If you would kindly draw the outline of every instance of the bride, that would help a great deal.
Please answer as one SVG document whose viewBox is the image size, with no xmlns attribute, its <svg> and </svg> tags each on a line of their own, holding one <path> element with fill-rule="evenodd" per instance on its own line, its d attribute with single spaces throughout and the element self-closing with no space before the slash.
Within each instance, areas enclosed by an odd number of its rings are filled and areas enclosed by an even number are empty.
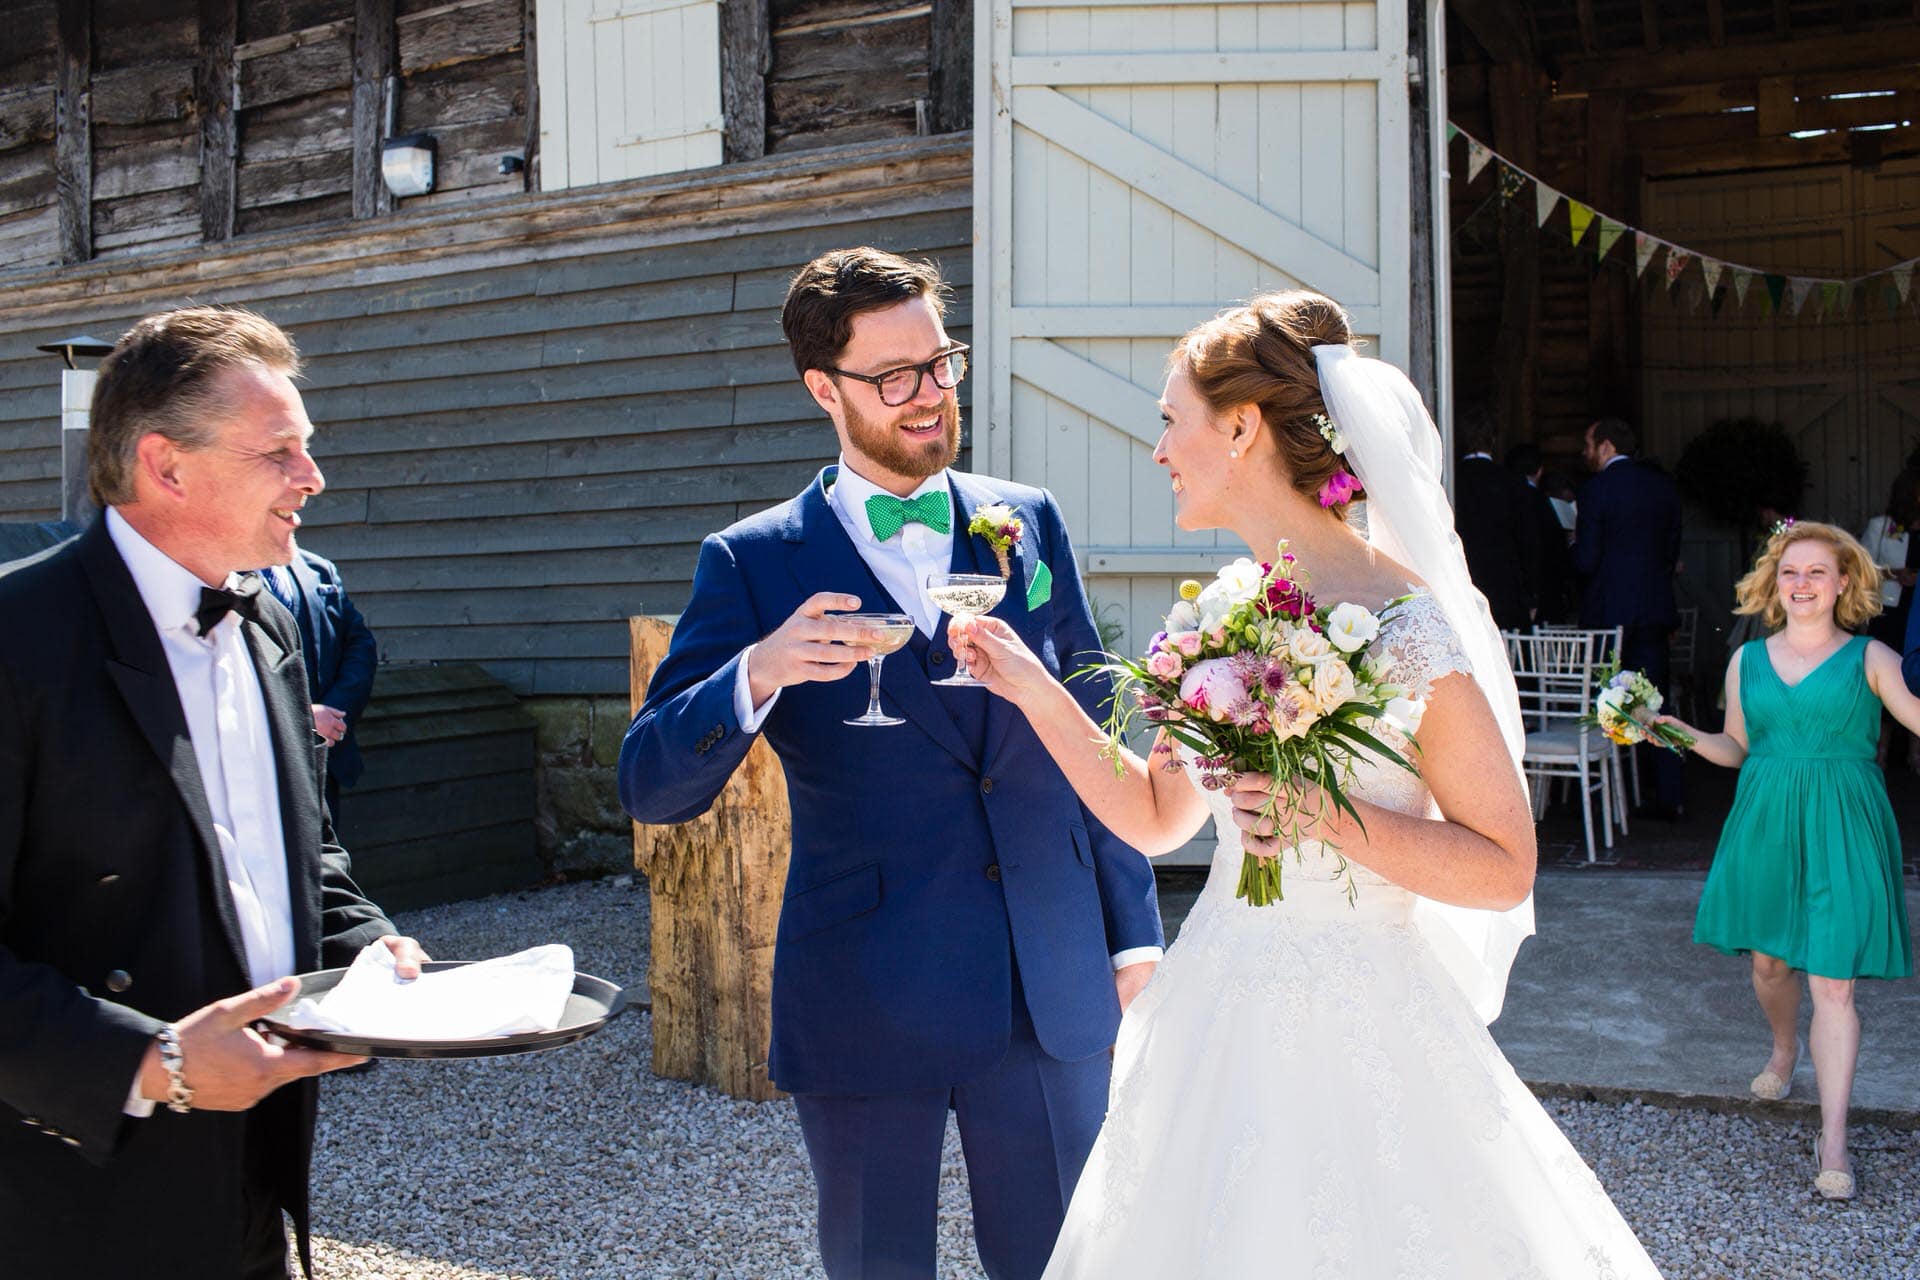
<svg viewBox="0 0 1920 1280">
<path fill-rule="evenodd" d="M 1513 953 L 1532 927 L 1533 825 L 1518 764 L 1523 736 L 1511 671 L 1483 600 L 1470 584 L 1438 472 L 1439 437 L 1411 385 L 1393 366 L 1356 355 L 1346 314 L 1323 295 L 1299 291 L 1264 295 L 1193 330 L 1175 349 L 1162 401 L 1165 429 L 1154 456 L 1169 471 L 1181 528 L 1227 528 L 1267 555 L 1285 537 L 1321 603 L 1356 602 L 1385 613 L 1375 648 L 1425 706 L 1415 734 L 1419 774 L 1363 763 L 1349 792 L 1366 828 L 1303 794 L 1302 809 L 1320 813 L 1319 835 L 1351 861 L 1359 895 L 1351 905 L 1335 857 L 1314 841 L 1284 855 L 1284 901 L 1256 909 L 1233 897 L 1243 849 L 1282 853 L 1261 810 L 1276 779 L 1243 774 L 1230 791 L 1201 793 L 1187 773 L 1126 754 L 1119 769 L 1100 753 L 1105 735 L 1001 621 L 955 619 L 951 635 L 977 674 L 1022 711 L 1090 809 L 1124 839 L 1151 853 L 1177 848 L 1211 815 L 1219 842 L 1206 888 L 1151 982 L 1128 1010 L 1119 1033 L 1109 1115 L 1074 1195 L 1046 1280 L 1293 1277 L 1639 1280 L 1658 1272 L 1593 1175 L 1503 1058 L 1484 1025 L 1498 1014 Z M 1357 486 L 1367 497 L 1364 535 L 1343 519 Z M 1397 750 L 1409 742 L 1384 724 L 1376 730 Z"/>
</svg>

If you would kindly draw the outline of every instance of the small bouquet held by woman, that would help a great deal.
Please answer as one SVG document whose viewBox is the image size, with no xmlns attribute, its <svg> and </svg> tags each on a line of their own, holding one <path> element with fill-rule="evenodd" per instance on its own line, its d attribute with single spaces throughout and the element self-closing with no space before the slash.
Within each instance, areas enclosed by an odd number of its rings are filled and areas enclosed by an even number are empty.
<svg viewBox="0 0 1920 1280">
<path fill-rule="evenodd" d="M 1167 737 L 1152 748 L 1170 770 L 1185 767 L 1173 743 L 1192 751 L 1204 787 L 1219 790 L 1247 771 L 1275 778 L 1277 792 L 1262 813 L 1298 858 L 1319 824 L 1317 814 L 1303 813 L 1300 803 L 1315 786 L 1338 809 L 1365 826 L 1346 793 L 1356 763 L 1370 758 L 1414 771 L 1414 765 L 1371 731 L 1382 721 L 1411 737 L 1425 708 L 1391 681 L 1391 659 L 1367 652 L 1382 628 L 1382 617 L 1355 603 L 1319 607 L 1307 590 L 1306 576 L 1282 542 L 1276 562 L 1259 563 L 1243 558 L 1222 568 L 1210 584 L 1185 581 L 1164 625 L 1140 659 L 1115 656 L 1087 670 L 1109 675 L 1116 687 L 1107 722 L 1109 754 L 1118 762 L 1125 734 L 1141 719 L 1157 724 Z M 1258 907 L 1282 899 L 1280 859 L 1246 854 L 1235 895 Z M 1343 857 L 1350 900 L 1356 891 Z"/>
<path fill-rule="evenodd" d="M 1694 737 L 1674 724 L 1658 720 L 1664 697 L 1645 673 L 1637 670 L 1623 670 L 1616 659 L 1596 670 L 1598 689 L 1593 714 L 1582 721 L 1597 726 L 1615 745 L 1630 746 L 1647 741 L 1680 754 L 1692 749 L 1696 743 Z"/>
</svg>

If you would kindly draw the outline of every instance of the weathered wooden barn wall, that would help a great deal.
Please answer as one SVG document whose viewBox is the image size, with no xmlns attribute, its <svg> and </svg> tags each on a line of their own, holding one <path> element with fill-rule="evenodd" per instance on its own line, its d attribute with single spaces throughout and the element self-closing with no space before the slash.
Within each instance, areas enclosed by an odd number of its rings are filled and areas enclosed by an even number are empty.
<svg viewBox="0 0 1920 1280">
<path fill-rule="evenodd" d="M 395 204 L 377 178 L 378 143 L 391 105 L 396 132 L 431 131 L 440 146 L 435 191 L 403 202 L 406 208 L 431 207 L 526 188 L 525 171 L 500 173 L 502 155 L 525 155 L 530 139 L 532 85 L 526 54 L 527 0 L 76 0 L 30 0 L 6 6 L 7 39 L 0 53 L 0 268 L 110 258 L 252 233 L 389 213 Z"/>
<path fill-rule="evenodd" d="M 121 256 L 255 233 L 379 216 L 540 187 L 535 0 L 13 0 L 0 6 L 7 39 L 0 43 L 0 269 Z M 969 130 L 972 111 L 972 0 L 747 0 L 727 5 L 726 48 L 710 51 L 727 75 L 729 158 Z M 396 202 L 377 176 L 381 139 L 411 132 L 430 132 L 438 146 L 435 190 Z M 616 82 L 595 99 L 603 116 L 625 120 L 626 88 Z"/>
<path fill-rule="evenodd" d="M 55 6 L 52 0 L 20 5 L 6 15 L 8 39 L 0 41 L 0 265 L 36 266 L 57 262 L 60 256 L 55 155 L 58 61 L 55 33 Z"/>
<path fill-rule="evenodd" d="M 958 287 L 951 325 L 964 336 L 970 308 L 971 138 L 961 135 L 814 150 L 684 175 L 548 195 L 520 196 L 325 230 L 252 235 L 221 246 L 0 277 L 0 521 L 53 518 L 58 505 L 57 362 L 33 348 L 81 329 L 112 339 L 137 315 L 190 300 L 247 304 L 289 327 L 309 361 L 305 394 L 330 490 L 310 505 L 305 541 L 338 562 L 390 660 L 473 660 L 523 694 L 625 694 L 628 615 L 680 611 L 702 535 L 795 492 L 836 452 L 830 427 L 801 390 L 780 336 L 777 311 L 793 269 L 820 250 L 861 241 L 934 257 Z"/>
<path fill-rule="evenodd" d="M 972 127 L 972 3 L 968 0 L 770 0 L 770 65 L 766 77 L 766 150 L 771 153 L 854 141 L 950 132 Z"/>
</svg>

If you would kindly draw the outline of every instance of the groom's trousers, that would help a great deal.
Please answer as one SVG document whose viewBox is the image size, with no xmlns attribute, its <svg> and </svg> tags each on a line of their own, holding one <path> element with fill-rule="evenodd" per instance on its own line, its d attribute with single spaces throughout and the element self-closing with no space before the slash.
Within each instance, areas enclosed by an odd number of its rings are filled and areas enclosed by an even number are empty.
<svg viewBox="0 0 1920 1280">
<path fill-rule="evenodd" d="M 1016 982 L 1013 1001 L 1014 1023 L 1007 1053 L 994 1069 L 953 1087 L 862 1095 L 798 1094 L 794 1096 L 819 1194 L 819 1242 L 830 1280 L 929 1280 L 936 1275 L 936 1218 L 943 1145 L 949 1111 L 955 1115 L 967 1166 L 977 1249 L 990 1280 L 1037 1280 L 1045 1268 L 1074 1188 L 1105 1115 L 1112 1060 L 1104 1051 L 1081 1061 L 1065 1062 L 1048 1057 L 1037 1040 Z"/>
</svg>

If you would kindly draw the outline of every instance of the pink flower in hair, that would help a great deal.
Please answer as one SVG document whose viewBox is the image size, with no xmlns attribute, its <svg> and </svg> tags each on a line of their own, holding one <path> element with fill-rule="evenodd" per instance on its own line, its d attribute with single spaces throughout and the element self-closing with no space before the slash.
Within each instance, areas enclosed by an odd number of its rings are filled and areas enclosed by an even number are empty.
<svg viewBox="0 0 1920 1280">
<path fill-rule="evenodd" d="M 1331 508 L 1350 501 L 1362 488 L 1358 479 L 1350 472 L 1344 470 L 1337 472 L 1324 483 L 1319 492 L 1318 501 L 1323 508 Z"/>
</svg>

